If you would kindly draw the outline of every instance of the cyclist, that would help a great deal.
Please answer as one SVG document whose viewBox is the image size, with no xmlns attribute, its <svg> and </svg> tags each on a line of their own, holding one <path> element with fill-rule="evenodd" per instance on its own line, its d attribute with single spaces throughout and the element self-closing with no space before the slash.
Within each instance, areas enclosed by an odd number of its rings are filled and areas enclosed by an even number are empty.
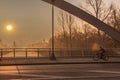
<svg viewBox="0 0 120 80">
<path fill-rule="evenodd" d="M 106 53 L 105 49 L 100 46 L 100 48 L 97 54 L 98 55 L 99 55 L 101 59 L 103 58 L 105 51 Z"/>
</svg>

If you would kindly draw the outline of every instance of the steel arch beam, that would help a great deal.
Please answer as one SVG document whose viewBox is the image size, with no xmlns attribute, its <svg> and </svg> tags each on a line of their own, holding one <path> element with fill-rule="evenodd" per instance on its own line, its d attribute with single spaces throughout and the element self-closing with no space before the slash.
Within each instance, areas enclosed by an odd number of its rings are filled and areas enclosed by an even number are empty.
<svg viewBox="0 0 120 80">
<path fill-rule="evenodd" d="M 54 4 L 55 6 L 68 12 L 79 18 L 80 18 L 85 21 L 89 23 L 99 29 L 103 31 L 114 39 L 120 42 L 120 32 L 108 25 L 103 22 L 95 17 L 91 15 L 77 7 L 63 0 L 55 0 Z M 50 4 L 52 4 L 52 0 L 41 0 Z"/>
</svg>

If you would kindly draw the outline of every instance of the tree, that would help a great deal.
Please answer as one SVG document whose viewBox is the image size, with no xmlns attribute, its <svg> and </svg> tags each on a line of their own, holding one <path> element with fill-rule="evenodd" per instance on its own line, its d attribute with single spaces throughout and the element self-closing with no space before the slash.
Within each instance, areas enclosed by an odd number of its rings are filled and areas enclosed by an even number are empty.
<svg viewBox="0 0 120 80">
<path fill-rule="evenodd" d="M 112 5 L 111 5 L 107 8 L 105 8 L 104 1 L 105 0 L 86 0 L 86 3 L 91 7 L 90 10 L 85 9 L 87 10 L 85 11 L 87 11 L 93 15 L 100 20 L 104 22 L 105 22 L 110 14 L 112 7 Z M 104 41 L 104 37 L 103 39 L 104 35 L 103 34 L 105 33 L 101 32 L 101 31 L 99 28 L 97 34 L 98 34 L 98 38 L 97 38 L 99 42 L 100 45 L 103 45 Z"/>
<path fill-rule="evenodd" d="M 65 40 L 66 39 L 66 43 L 68 43 L 67 46 L 68 48 L 72 48 L 72 31 L 74 26 L 73 25 L 75 20 L 73 16 L 70 14 L 66 12 L 62 11 L 61 10 L 60 15 L 58 18 L 58 22 L 59 24 L 62 28 L 64 35 Z M 66 38 L 67 33 L 69 34 L 69 38 L 70 39 Z"/>
<path fill-rule="evenodd" d="M 117 30 L 120 31 L 120 8 L 119 7 L 115 7 L 115 4 L 112 4 L 111 14 L 109 16 L 107 23 Z M 114 41 L 110 43 L 113 43 L 114 46 L 112 47 L 120 47 L 120 43 L 115 40 L 112 40 Z"/>
</svg>

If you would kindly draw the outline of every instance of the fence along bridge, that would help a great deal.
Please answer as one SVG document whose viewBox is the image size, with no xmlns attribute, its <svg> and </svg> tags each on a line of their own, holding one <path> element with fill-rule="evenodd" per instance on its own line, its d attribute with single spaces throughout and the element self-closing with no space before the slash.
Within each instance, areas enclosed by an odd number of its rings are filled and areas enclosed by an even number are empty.
<svg viewBox="0 0 120 80">
<path fill-rule="evenodd" d="M 1 48 L 0 51 L 0 65 L 17 65 L 15 64 L 19 65 L 23 65 L 28 64 L 28 65 L 33 64 L 42 64 L 46 63 L 44 64 L 49 63 L 47 64 L 51 63 L 50 60 L 50 56 L 52 52 L 51 48 Z M 70 50 L 72 49 L 68 49 L 56 48 L 58 49 L 54 49 L 55 55 L 57 58 L 64 57 L 69 58 L 74 56 L 75 57 L 83 56 L 81 53 L 84 51 L 80 49 L 74 49 Z"/>
<path fill-rule="evenodd" d="M 49 58 L 51 53 L 52 53 L 52 49 L 50 48 L 1 48 L 0 51 L 0 57 L 1 59 L 8 58 L 27 58 L 25 59 L 30 58 Z M 77 57 L 86 56 L 90 56 L 94 54 L 95 52 L 96 51 L 92 51 L 90 48 L 89 50 L 76 48 L 68 49 L 70 48 L 56 48 L 55 47 L 54 52 L 57 58 L 58 57 Z M 109 48 L 108 51 L 110 50 Z"/>
<path fill-rule="evenodd" d="M 79 49 L 69 49 L 65 48 L 67 49 L 59 48 L 53 50 L 55 50 L 54 52 L 57 59 L 56 61 L 51 61 L 50 59 L 50 55 L 52 51 L 51 48 L 1 48 L 0 51 L 0 66 L 4 65 L 8 66 L 6 65 L 30 65 L 34 64 L 32 65 L 47 64 L 69 64 L 73 63 L 78 64 L 82 62 L 83 63 L 96 63 L 92 60 L 92 56 L 97 52 L 91 51 L 93 50 Z M 120 55 L 120 53 L 115 52 L 113 48 L 113 50 L 111 49 L 106 49 L 108 52 L 109 56 L 111 56 L 113 62 L 117 60 L 117 62 L 120 61 L 119 59 Z"/>
</svg>

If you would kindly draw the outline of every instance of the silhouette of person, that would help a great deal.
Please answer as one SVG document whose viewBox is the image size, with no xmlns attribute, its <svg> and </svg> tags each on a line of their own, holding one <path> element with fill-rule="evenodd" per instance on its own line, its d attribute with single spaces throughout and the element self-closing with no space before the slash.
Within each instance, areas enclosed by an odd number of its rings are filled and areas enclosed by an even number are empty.
<svg viewBox="0 0 120 80">
<path fill-rule="evenodd" d="M 98 55 L 99 55 L 101 59 L 103 57 L 105 52 L 106 52 L 105 49 L 100 46 L 100 48 L 97 54 Z"/>
</svg>

